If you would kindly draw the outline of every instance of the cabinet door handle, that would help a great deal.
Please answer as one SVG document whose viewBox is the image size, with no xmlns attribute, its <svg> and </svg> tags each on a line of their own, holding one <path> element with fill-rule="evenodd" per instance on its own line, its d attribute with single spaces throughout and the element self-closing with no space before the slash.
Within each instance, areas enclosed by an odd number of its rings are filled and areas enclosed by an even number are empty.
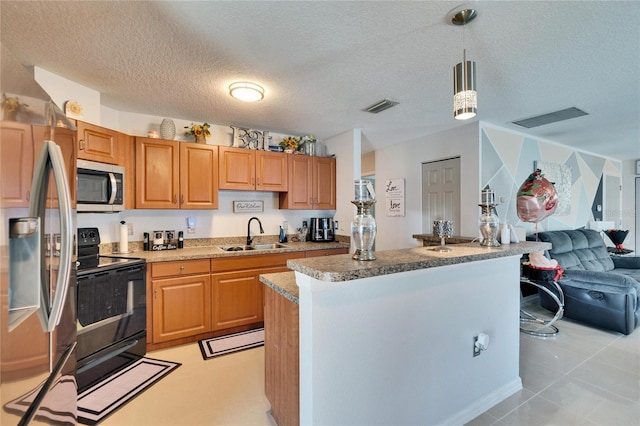
<svg viewBox="0 0 640 426">
<path fill-rule="evenodd" d="M 157 289 L 154 289 L 154 299 L 157 299 Z"/>
<path fill-rule="evenodd" d="M 80 141 L 79 139 L 79 148 L 80 150 L 84 150 L 85 148 L 85 142 L 82 138 Z"/>
<path fill-rule="evenodd" d="M 255 185 L 255 178 L 252 178 L 251 181 L 251 185 Z"/>
<path fill-rule="evenodd" d="M 180 204 L 184 204 L 184 195 L 181 195 L 180 200 Z"/>
<path fill-rule="evenodd" d="M 174 194 L 173 199 L 173 204 L 176 204 L 177 202 L 177 195 Z"/>
<path fill-rule="evenodd" d="M 185 268 L 182 264 L 179 268 L 182 272 Z"/>
<path fill-rule="evenodd" d="M 260 178 L 257 178 L 257 185 L 260 185 Z"/>
</svg>

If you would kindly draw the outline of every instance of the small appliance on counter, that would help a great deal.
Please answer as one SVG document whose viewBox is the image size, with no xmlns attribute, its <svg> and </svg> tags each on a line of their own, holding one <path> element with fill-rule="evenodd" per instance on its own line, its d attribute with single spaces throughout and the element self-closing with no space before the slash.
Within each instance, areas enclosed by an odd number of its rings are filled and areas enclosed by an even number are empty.
<svg viewBox="0 0 640 426">
<path fill-rule="evenodd" d="M 335 222 L 333 218 L 311 218 L 310 240 L 316 242 L 331 242 L 335 241 Z"/>
<path fill-rule="evenodd" d="M 148 250 L 155 251 L 180 249 L 184 247 L 184 241 L 183 232 L 181 231 L 176 235 L 176 230 L 165 230 L 167 231 L 158 230 L 150 233 L 144 233 L 143 245 L 144 251 Z"/>
</svg>

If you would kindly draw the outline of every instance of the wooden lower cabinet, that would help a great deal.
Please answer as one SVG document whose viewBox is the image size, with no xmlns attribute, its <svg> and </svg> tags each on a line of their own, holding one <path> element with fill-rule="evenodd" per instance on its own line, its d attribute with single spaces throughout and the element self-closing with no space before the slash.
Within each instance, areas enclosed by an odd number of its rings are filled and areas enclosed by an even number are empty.
<svg viewBox="0 0 640 426">
<path fill-rule="evenodd" d="M 255 323 L 262 322 L 264 318 L 263 309 L 263 285 L 259 280 L 259 274 L 287 271 L 283 266 L 273 268 L 253 269 L 234 272 L 212 274 L 212 330 L 220 330 Z"/>
<path fill-rule="evenodd" d="M 288 271 L 286 264 L 288 259 L 305 257 L 305 252 L 291 252 L 266 255 L 244 256 L 179 261 L 153 262 L 147 270 L 147 300 L 151 301 L 147 306 L 147 350 L 154 350 L 197 341 L 201 339 L 229 334 L 263 326 L 264 317 L 264 302 L 263 298 L 264 286 L 259 281 L 259 274 Z"/>
<path fill-rule="evenodd" d="M 209 270 L 209 259 L 204 260 L 184 261 L 154 263 L 151 267 L 152 317 L 152 343 L 159 343 L 205 333 L 211 329 L 211 286 Z"/>
<path fill-rule="evenodd" d="M 294 252 L 269 255 L 244 256 L 216 259 L 212 259 L 211 267 L 212 275 L 212 326 L 214 331 L 228 329 L 239 326 L 258 323 L 262 323 L 264 319 L 263 308 L 264 303 L 263 298 L 264 286 L 259 280 L 259 275 L 269 273 L 289 271 L 286 265 L 288 259 L 304 257 L 304 252 Z"/>
<path fill-rule="evenodd" d="M 271 405 L 271 413 L 278 426 L 299 425 L 299 309 L 298 305 L 285 298 L 268 286 L 264 286 L 265 362 L 265 394 Z"/>
</svg>

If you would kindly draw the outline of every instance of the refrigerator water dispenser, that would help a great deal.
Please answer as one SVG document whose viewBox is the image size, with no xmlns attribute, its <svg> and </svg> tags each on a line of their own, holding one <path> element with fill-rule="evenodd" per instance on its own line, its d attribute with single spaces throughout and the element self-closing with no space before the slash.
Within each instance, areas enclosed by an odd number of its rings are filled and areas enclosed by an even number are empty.
<svg viewBox="0 0 640 426">
<path fill-rule="evenodd" d="M 30 217 L 28 218 L 13 218 L 9 220 L 9 331 L 12 330 L 29 316 L 40 308 L 41 251 L 40 218 Z"/>
</svg>

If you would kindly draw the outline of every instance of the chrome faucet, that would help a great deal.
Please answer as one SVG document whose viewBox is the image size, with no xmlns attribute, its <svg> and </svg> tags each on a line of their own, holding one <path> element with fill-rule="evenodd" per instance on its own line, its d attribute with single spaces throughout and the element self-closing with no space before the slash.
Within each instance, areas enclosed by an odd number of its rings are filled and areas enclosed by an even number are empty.
<svg viewBox="0 0 640 426">
<path fill-rule="evenodd" d="M 247 236 L 246 245 L 249 246 L 253 243 L 252 242 L 253 238 L 251 238 L 250 233 L 250 225 L 251 223 L 254 219 L 258 221 L 259 225 L 260 233 L 264 235 L 264 231 L 260 220 L 256 217 L 251 217 L 248 222 L 247 229 Z"/>
</svg>

